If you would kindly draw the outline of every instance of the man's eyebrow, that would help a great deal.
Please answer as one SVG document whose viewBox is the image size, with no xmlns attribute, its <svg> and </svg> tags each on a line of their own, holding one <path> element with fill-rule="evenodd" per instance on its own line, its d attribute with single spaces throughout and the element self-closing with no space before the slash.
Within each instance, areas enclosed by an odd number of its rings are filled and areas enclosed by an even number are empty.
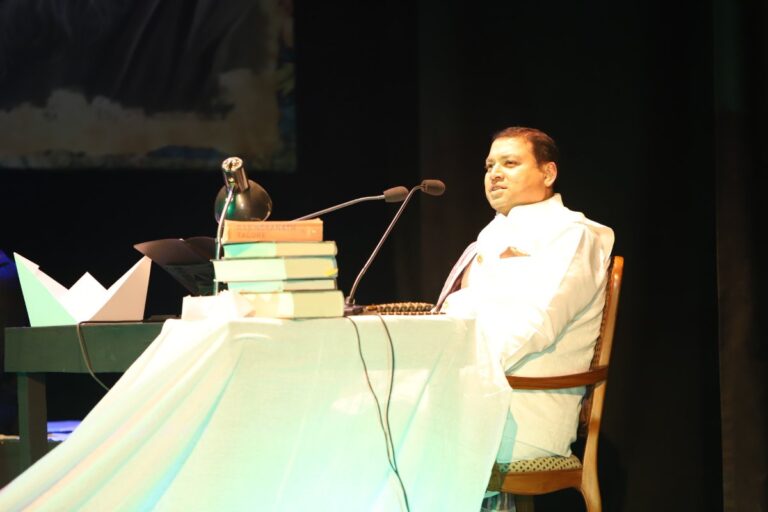
<svg viewBox="0 0 768 512">
<path fill-rule="evenodd" d="M 503 160 L 508 159 L 517 160 L 518 156 L 512 153 L 503 153 L 495 156 L 495 158 L 489 157 L 486 158 L 486 162 L 491 162 L 498 159 L 499 160 Z"/>
</svg>

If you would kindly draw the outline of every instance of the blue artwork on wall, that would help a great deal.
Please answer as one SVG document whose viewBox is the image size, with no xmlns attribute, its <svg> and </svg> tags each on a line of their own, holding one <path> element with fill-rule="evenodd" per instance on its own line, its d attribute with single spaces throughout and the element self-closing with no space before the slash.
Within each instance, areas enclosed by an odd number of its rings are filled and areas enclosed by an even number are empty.
<svg viewBox="0 0 768 512">
<path fill-rule="evenodd" d="M 156 0 L 103 0 L 95 2 L 48 0 L 7 0 L 0 3 L 0 167 L 50 169 L 156 168 L 161 169 L 219 169 L 220 161 L 229 156 L 241 156 L 251 170 L 292 171 L 295 167 L 295 128 L 293 14 L 290 0 L 200 0 L 192 2 L 164 2 Z"/>
</svg>

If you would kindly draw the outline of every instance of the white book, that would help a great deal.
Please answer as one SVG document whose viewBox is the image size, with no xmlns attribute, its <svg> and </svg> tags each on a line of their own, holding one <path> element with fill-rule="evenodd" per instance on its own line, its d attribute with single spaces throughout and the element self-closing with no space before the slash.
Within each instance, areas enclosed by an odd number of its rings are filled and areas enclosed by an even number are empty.
<svg viewBox="0 0 768 512">
<path fill-rule="evenodd" d="M 326 290 L 324 291 L 305 291 L 270 293 L 261 293 L 239 292 L 240 296 L 248 300 L 252 307 L 252 311 L 249 316 L 280 318 L 306 318 L 329 317 L 341 317 L 344 313 L 344 298 L 341 290 Z"/>
<path fill-rule="evenodd" d="M 338 274 L 336 259 L 332 256 L 313 257 L 258 258 L 213 260 L 214 271 L 217 282 L 245 281 L 268 281 L 292 279 L 327 279 L 336 278 Z"/>
<path fill-rule="evenodd" d="M 275 292 L 311 290 L 331 290 L 336 289 L 336 279 L 289 279 L 287 280 L 249 281 L 231 281 L 227 283 L 227 287 L 230 291 L 253 292 L 269 293 Z"/>
</svg>

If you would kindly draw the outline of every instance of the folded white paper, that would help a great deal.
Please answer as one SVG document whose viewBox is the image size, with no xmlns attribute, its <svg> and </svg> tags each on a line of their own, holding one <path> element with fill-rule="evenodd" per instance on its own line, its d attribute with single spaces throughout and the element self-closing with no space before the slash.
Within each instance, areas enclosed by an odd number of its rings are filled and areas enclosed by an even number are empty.
<svg viewBox="0 0 768 512">
<path fill-rule="evenodd" d="M 69 290 L 41 271 L 38 265 L 18 254 L 14 253 L 19 278 L 31 326 L 70 325 L 85 321 L 121 321 L 130 320 L 139 321 L 143 319 L 151 264 L 151 260 L 145 256 L 140 260 L 107 290 L 86 272 Z"/>
<path fill-rule="evenodd" d="M 214 296 L 187 296 L 183 299 L 181 320 L 202 320 L 209 319 L 232 320 L 244 318 L 251 315 L 253 308 L 249 301 L 245 299 L 238 294 L 225 290 Z"/>
</svg>

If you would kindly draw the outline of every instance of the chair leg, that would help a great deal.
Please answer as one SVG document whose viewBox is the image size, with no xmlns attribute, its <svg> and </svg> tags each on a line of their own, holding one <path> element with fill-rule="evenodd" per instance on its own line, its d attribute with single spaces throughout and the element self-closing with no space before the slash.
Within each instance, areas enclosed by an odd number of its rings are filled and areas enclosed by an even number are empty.
<svg viewBox="0 0 768 512">
<path fill-rule="evenodd" d="M 602 512 L 602 507 L 598 481 L 596 479 L 583 482 L 581 488 L 579 489 L 585 501 L 587 512 Z"/>
<path fill-rule="evenodd" d="M 516 512 L 534 512 L 534 500 L 533 496 L 527 495 L 515 495 L 515 502 Z"/>
</svg>

